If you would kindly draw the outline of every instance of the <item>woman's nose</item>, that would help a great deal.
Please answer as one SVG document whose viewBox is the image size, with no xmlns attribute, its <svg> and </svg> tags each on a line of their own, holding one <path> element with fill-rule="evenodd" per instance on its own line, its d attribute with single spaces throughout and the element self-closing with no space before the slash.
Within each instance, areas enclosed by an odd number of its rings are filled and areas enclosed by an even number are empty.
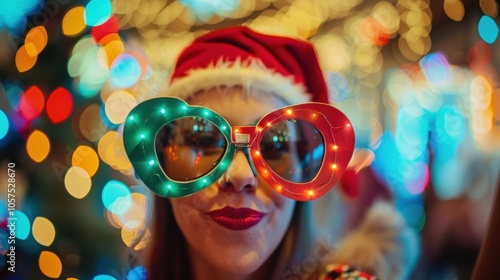
<svg viewBox="0 0 500 280">
<path fill-rule="evenodd" d="M 221 190 L 226 191 L 234 191 L 239 192 L 244 191 L 248 191 L 250 192 L 255 190 L 257 185 L 257 181 L 251 168 L 249 160 L 242 151 L 237 151 L 231 163 L 225 173 L 219 181 L 219 185 Z"/>
</svg>

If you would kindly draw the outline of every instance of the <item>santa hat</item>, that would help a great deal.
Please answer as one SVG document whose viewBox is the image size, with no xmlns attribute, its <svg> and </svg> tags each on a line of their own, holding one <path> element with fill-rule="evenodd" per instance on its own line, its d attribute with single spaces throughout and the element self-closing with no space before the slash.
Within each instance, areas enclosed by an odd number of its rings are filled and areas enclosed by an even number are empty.
<svg viewBox="0 0 500 280">
<path fill-rule="evenodd" d="M 209 33 L 194 40 L 179 56 L 171 77 L 171 81 L 166 94 L 184 99 L 199 91 L 213 88 L 219 86 L 241 86 L 246 89 L 260 90 L 266 92 L 271 92 L 291 104 L 311 101 L 328 103 L 328 90 L 314 48 L 309 42 L 287 37 L 275 36 L 258 33 L 245 26 L 237 26 Z"/>
<path fill-rule="evenodd" d="M 310 101 L 315 102 L 329 103 L 328 89 L 315 49 L 312 44 L 306 41 L 288 37 L 263 34 L 244 26 L 237 26 L 211 32 L 197 38 L 186 48 L 180 54 L 170 78 L 170 86 L 159 95 L 173 96 L 185 99 L 200 91 L 207 90 L 221 86 L 229 87 L 240 86 L 244 88 L 246 92 L 265 92 L 272 93 L 291 105 Z M 366 149 L 355 149 L 352 159 L 341 181 L 344 194 L 350 197 L 356 196 L 359 190 L 357 174 L 359 170 L 370 165 L 373 159 L 373 151 Z"/>
</svg>

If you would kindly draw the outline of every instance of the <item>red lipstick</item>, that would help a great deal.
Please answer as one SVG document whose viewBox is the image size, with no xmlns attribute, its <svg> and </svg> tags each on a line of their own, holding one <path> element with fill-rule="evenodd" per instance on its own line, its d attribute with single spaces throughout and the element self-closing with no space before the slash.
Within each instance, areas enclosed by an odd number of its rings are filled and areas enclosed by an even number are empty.
<svg viewBox="0 0 500 280">
<path fill-rule="evenodd" d="M 248 208 L 239 208 L 225 207 L 218 210 L 214 210 L 207 213 L 216 223 L 231 230 L 244 230 L 249 228 L 259 223 L 265 214 L 261 212 Z"/>
</svg>

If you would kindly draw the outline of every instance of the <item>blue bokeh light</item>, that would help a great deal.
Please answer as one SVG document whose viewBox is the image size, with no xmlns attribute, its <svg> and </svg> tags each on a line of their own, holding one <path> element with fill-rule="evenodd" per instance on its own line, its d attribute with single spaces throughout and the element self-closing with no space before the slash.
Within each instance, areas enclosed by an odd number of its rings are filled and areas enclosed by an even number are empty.
<svg viewBox="0 0 500 280">
<path fill-rule="evenodd" d="M 348 80 L 341 74 L 333 72 L 331 73 L 326 73 L 325 77 L 329 90 L 329 98 L 331 102 L 341 102 L 345 100 L 351 90 Z"/>
<path fill-rule="evenodd" d="M 0 30 L 7 29 L 11 32 L 15 34 L 19 34 L 23 32 L 27 22 L 26 17 L 38 13 L 42 9 L 44 5 L 43 1 L 39 0 L 24 0 L 22 1 L 16 1 L 16 4 L 14 5 L 9 1 L 0 1 Z"/>
<path fill-rule="evenodd" d="M 204 21 L 208 20 L 215 15 L 227 16 L 236 10 L 240 5 L 239 0 L 180 0 L 180 3 L 186 6 L 195 16 Z"/>
<path fill-rule="evenodd" d="M 6 114 L 1 110 L 0 111 L 0 140 L 4 138 L 7 134 L 9 129 L 9 122 Z"/>
<path fill-rule="evenodd" d="M 86 24 L 90 26 L 98 26 L 106 22 L 110 18 L 112 13 L 112 8 L 110 0 L 92 0 L 86 5 L 84 15 L 84 19 Z"/>
<path fill-rule="evenodd" d="M 103 274 L 99 275 L 98 275 L 93 278 L 93 280 L 116 280 L 116 278 L 109 275 Z"/>
<path fill-rule="evenodd" d="M 122 54 L 115 59 L 112 64 L 110 70 L 110 79 L 112 85 L 121 88 L 127 88 L 133 86 L 137 82 L 141 75 L 142 70 L 140 64 L 134 56 L 127 54 Z"/>
<path fill-rule="evenodd" d="M 127 212 L 132 204 L 132 198 L 130 190 L 125 184 L 119 181 L 115 180 L 110 180 L 104 187 L 102 193 L 102 200 L 104 205 L 109 211 L 118 215 L 121 215 Z"/>
<path fill-rule="evenodd" d="M 144 280 L 147 278 L 146 275 L 146 270 L 145 268 L 141 266 L 138 266 L 134 268 L 127 273 L 127 279 L 130 280 Z"/>
<path fill-rule="evenodd" d="M 30 222 L 27 216 L 22 212 L 18 210 L 13 210 L 15 211 L 15 213 L 14 217 L 17 218 L 16 223 L 16 238 L 19 239 L 25 240 L 28 236 L 30 232 L 31 226 Z"/>
<path fill-rule="evenodd" d="M 438 52 L 439 53 L 434 53 L 427 55 L 420 60 L 419 64 L 425 75 L 430 82 L 436 85 L 445 85 L 449 83 L 451 79 L 451 72 L 450 66 L 446 58 L 443 54 Z"/>
<path fill-rule="evenodd" d="M 483 15 L 480 20 L 478 26 L 478 31 L 480 36 L 482 40 L 489 44 L 491 44 L 495 42 L 498 36 L 499 30 L 499 29 L 494 19 L 486 15 Z"/>
</svg>

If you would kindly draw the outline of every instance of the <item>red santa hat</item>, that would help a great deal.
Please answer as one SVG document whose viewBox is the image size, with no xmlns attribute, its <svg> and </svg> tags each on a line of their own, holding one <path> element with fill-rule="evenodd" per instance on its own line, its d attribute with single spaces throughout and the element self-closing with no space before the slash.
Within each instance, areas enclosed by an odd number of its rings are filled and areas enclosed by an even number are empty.
<svg viewBox="0 0 500 280">
<path fill-rule="evenodd" d="M 328 103 L 328 91 L 318 59 L 314 48 L 309 42 L 287 37 L 275 36 L 258 33 L 244 26 L 237 26 L 209 33 L 194 40 L 179 56 L 171 77 L 171 81 L 166 94 L 170 96 L 176 96 L 184 99 L 199 91 L 213 88 L 219 86 L 241 86 L 246 89 L 259 90 L 273 93 L 291 104 L 311 101 Z"/>
<path fill-rule="evenodd" d="M 281 36 L 276 36 L 259 33 L 245 26 L 237 26 L 211 32 L 197 38 L 186 48 L 180 54 L 170 78 L 170 85 L 161 95 L 173 96 L 185 99 L 200 91 L 209 90 L 215 87 L 224 86 L 228 87 L 237 86 L 243 87 L 246 92 L 266 92 L 274 94 L 290 104 L 294 104 L 312 101 L 317 102 L 329 103 L 328 89 L 315 49 L 312 44 L 307 41 Z M 373 153 L 366 149 L 355 149 L 353 157 L 341 181 L 341 186 L 348 197 L 358 196 L 359 184 L 357 176 L 358 171 L 370 164 L 373 158 Z"/>
</svg>

